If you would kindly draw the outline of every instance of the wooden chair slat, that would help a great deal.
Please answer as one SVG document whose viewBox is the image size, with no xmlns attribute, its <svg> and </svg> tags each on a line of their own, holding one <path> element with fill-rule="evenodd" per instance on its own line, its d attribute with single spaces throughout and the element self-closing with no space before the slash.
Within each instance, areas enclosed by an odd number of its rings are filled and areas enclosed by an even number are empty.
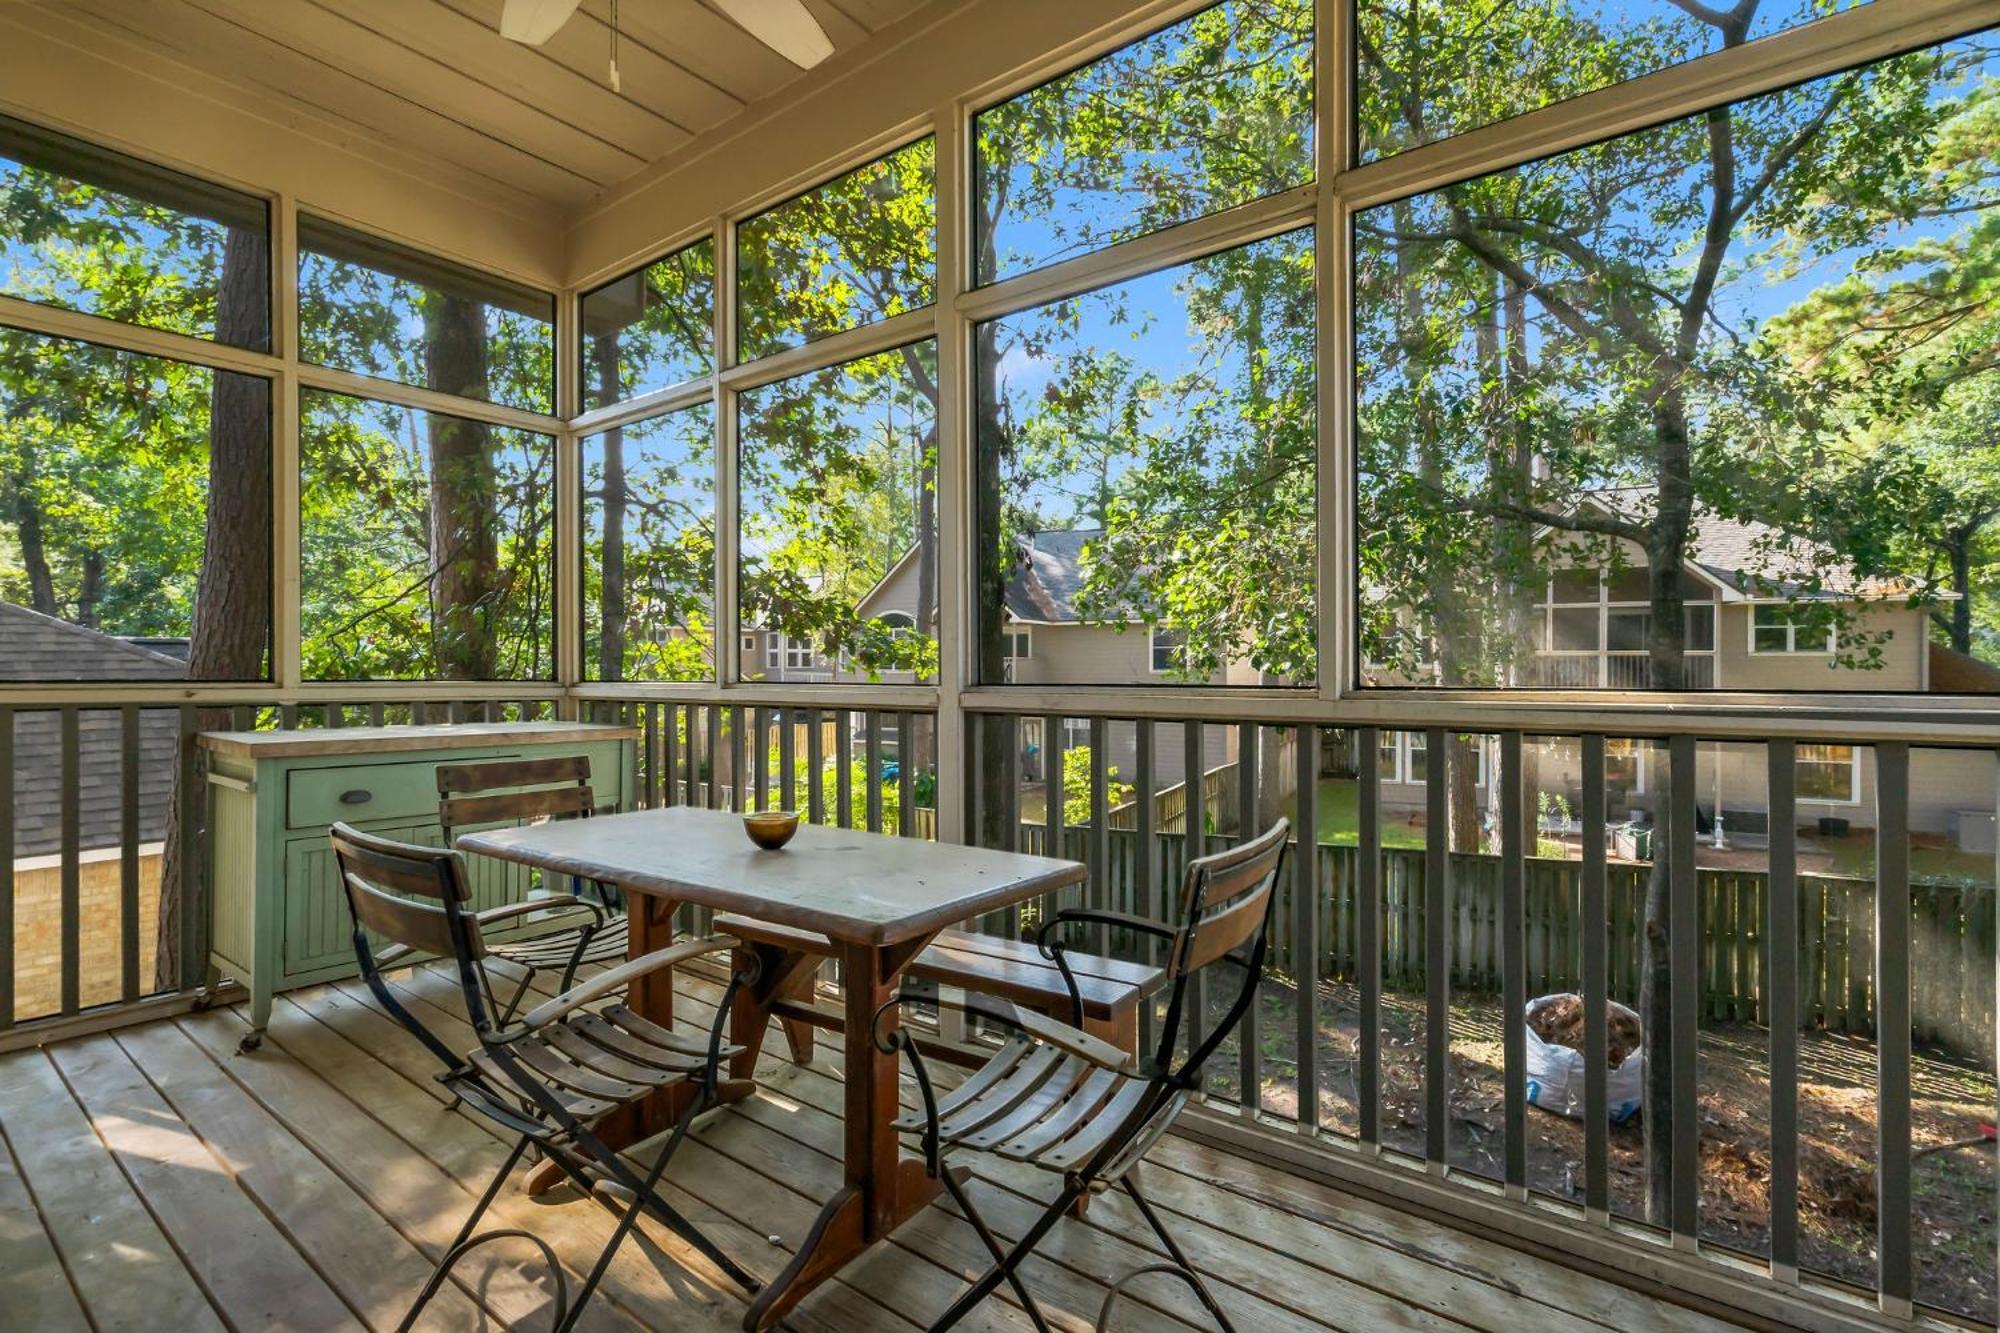
<svg viewBox="0 0 2000 1333">
<path fill-rule="evenodd" d="M 506 788 L 586 782 L 591 778 L 589 758 L 583 755 L 574 755 L 465 764 L 440 765 L 436 771 L 437 789 L 440 796 L 469 795 Z"/>
<path fill-rule="evenodd" d="M 446 829 L 457 829 L 472 825 L 582 815 L 594 811 L 597 802 L 590 786 L 570 786 L 482 795 L 447 796 L 440 803 L 440 822 Z"/>
<path fill-rule="evenodd" d="M 455 955 L 446 910 L 425 903 L 396 897 L 382 892 L 355 875 L 349 874 L 350 900 L 355 916 L 362 926 L 394 942 L 422 952 L 447 957 Z M 476 933 L 472 937 L 474 957 L 483 954 Z"/>
<path fill-rule="evenodd" d="M 365 882 L 379 887 L 441 900 L 449 893 L 455 902 L 467 899 L 455 854 L 447 849 L 415 847 L 365 834 L 344 824 L 335 824 L 330 833 L 332 843 L 349 874 L 358 874 Z"/>
<path fill-rule="evenodd" d="M 1267 881 L 1260 889 L 1237 897 L 1220 911 L 1205 916 L 1194 930 L 1182 962 L 1183 971 L 1193 972 L 1229 954 L 1254 937 L 1264 924 L 1267 904 L 1273 885 Z"/>
</svg>

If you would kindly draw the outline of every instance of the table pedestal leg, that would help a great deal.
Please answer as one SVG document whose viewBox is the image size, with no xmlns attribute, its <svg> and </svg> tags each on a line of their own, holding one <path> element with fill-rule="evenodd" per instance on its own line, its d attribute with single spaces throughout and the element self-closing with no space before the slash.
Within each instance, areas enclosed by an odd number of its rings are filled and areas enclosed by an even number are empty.
<svg viewBox="0 0 2000 1333">
<path fill-rule="evenodd" d="M 894 994 L 897 971 L 922 945 L 887 950 L 855 945 L 842 945 L 846 1064 L 844 1087 L 846 1181 L 822 1210 L 793 1260 L 758 1296 L 745 1317 L 744 1328 L 754 1333 L 770 1328 L 816 1286 L 928 1204 L 943 1190 L 942 1182 L 927 1175 L 921 1160 L 901 1158 L 893 1122 L 899 1113 L 897 1056 L 876 1049 L 870 1029 L 876 1012 Z"/>
</svg>

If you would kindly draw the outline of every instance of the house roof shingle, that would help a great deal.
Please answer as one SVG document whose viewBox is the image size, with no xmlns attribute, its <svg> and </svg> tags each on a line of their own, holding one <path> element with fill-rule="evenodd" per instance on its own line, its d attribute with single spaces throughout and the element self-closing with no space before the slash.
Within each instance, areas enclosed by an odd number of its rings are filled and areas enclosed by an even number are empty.
<svg viewBox="0 0 2000 1333">
<path fill-rule="evenodd" d="M 0 602 L 0 681 L 175 680 L 185 678 L 186 664 L 177 658 L 11 604 Z M 63 744 L 60 712 L 23 707 L 14 716 L 14 851 L 17 859 L 54 854 L 62 849 Z M 118 847 L 123 837 L 123 722 L 117 708 L 88 708 L 78 714 L 77 782 L 78 848 Z M 178 717 L 174 708 L 148 708 L 140 712 L 138 770 L 138 836 L 143 843 L 163 838 L 176 768 Z"/>
<path fill-rule="evenodd" d="M 1779 595 L 1800 591 L 1800 575 L 1806 571 L 1818 571 L 1825 596 L 1873 599 L 1909 596 L 1912 585 L 1906 580 L 1880 575 L 1857 576 L 1850 562 L 1816 551 L 1803 538 L 1787 537 L 1778 529 L 1762 522 L 1719 516 L 1697 504 L 1690 533 L 1689 562 L 1735 595 L 1753 597 Z M 1645 521 L 1651 517 L 1656 488 L 1647 485 L 1598 489 L 1586 493 L 1585 500 L 1621 518 Z"/>
</svg>

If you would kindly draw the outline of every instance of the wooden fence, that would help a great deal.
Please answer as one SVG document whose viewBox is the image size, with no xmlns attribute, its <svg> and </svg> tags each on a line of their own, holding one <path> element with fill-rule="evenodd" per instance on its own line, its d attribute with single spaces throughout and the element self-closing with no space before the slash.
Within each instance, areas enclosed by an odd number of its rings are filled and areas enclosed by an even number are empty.
<svg viewBox="0 0 2000 1333">
<path fill-rule="evenodd" d="M 1203 809 L 1214 815 L 1232 816 L 1238 807 L 1239 764 L 1233 760 L 1208 770 L 1203 775 Z M 1153 796 L 1155 829 L 1161 834 L 1179 834 L 1184 830 L 1187 804 L 1187 788 L 1184 782 L 1156 791 Z M 1133 831 L 1137 828 L 1137 801 L 1128 801 L 1109 810 L 1108 825 L 1111 829 Z"/>
<path fill-rule="evenodd" d="M 1911 885 L 1911 960 L 1913 1037 L 1972 1057 L 1990 1058 L 1994 1034 L 1995 898 L 1993 887 L 1919 882 Z M 1874 882 L 1868 878 L 1799 875 L 1800 1021 L 1837 1032 L 1873 1035 Z M 1765 957 L 1768 876 L 1762 872 L 1703 868 L 1697 871 L 1704 1022 L 1766 1022 Z M 1582 988 L 1581 864 L 1531 857 L 1526 864 L 1524 928 L 1531 995 Z M 1501 861 L 1495 854 L 1454 854 L 1450 857 L 1452 985 L 1468 992 L 1498 992 L 1501 966 Z M 1389 990 L 1422 990 L 1425 915 L 1429 901 L 1422 850 L 1383 850 L 1383 986 Z M 1319 978 L 1340 983 L 1357 979 L 1356 847 L 1322 843 L 1318 858 Z M 1116 909 L 1160 916 L 1187 860 L 1188 844 L 1183 834 L 1156 835 L 1154 885 L 1135 884 L 1136 832 L 1107 828 L 1104 903 Z M 1607 878 L 1610 995 L 1629 1004 L 1637 1001 L 1647 865 L 1612 865 Z M 1273 920 L 1271 969 L 1290 976 L 1296 955 L 1289 875 Z M 1062 855 L 1091 862 L 1091 829 L 1065 828 Z M 1047 840 L 1044 825 L 1022 824 L 1018 847 L 1043 854 Z M 1089 888 L 1065 890 L 1063 902 L 1099 901 Z M 1232 845 L 1233 837 L 1210 836 L 1211 850 Z"/>
</svg>

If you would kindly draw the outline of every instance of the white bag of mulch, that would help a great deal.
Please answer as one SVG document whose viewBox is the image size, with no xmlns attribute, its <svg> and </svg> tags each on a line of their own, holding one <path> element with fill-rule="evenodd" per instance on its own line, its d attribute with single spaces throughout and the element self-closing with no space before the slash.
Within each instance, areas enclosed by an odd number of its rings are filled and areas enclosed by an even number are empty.
<svg viewBox="0 0 2000 1333">
<path fill-rule="evenodd" d="M 1526 1019 L 1545 1005 L 1567 997 L 1557 994 L 1535 998 L 1528 1003 L 1522 1019 L 1526 1035 L 1526 1095 L 1529 1103 L 1570 1118 L 1581 1118 L 1584 1112 L 1585 1088 L 1585 1066 L 1583 1053 L 1569 1047 L 1544 1041 Z M 1639 1110 L 1642 1094 L 1643 1053 L 1635 1049 L 1621 1064 L 1607 1071 L 1607 1099 L 1610 1122 L 1621 1125 Z M 1637 1021 L 1636 1013 L 1612 1000 L 1610 1006 Z"/>
</svg>

